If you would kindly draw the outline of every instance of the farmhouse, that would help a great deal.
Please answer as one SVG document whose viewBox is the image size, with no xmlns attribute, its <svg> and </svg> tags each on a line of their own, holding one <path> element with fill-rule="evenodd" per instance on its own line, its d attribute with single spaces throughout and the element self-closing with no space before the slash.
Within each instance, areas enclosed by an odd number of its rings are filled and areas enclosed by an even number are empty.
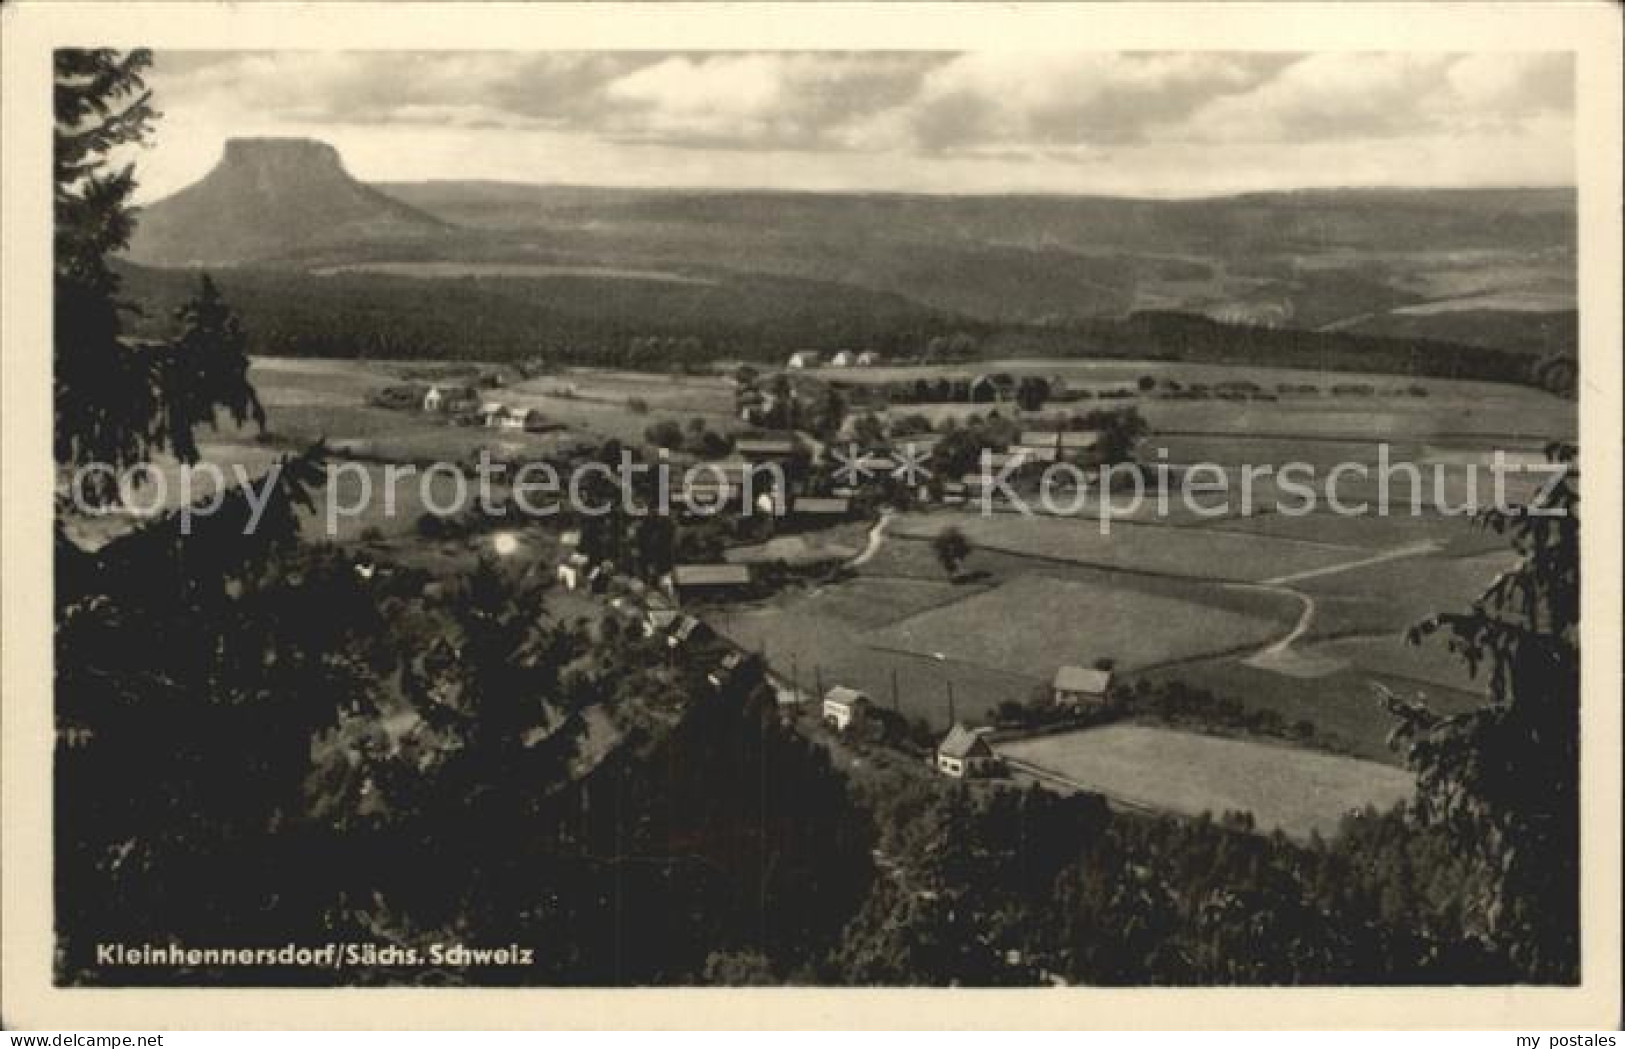
<svg viewBox="0 0 1625 1049">
<path fill-rule="evenodd" d="M 562 429 L 562 425 L 549 422 L 540 410 L 506 406 L 498 402 L 488 402 L 480 406 L 477 413 L 483 425 L 489 428 L 517 431 L 535 432 Z"/>
<path fill-rule="evenodd" d="M 837 731 L 845 731 L 853 725 L 860 722 L 867 716 L 871 702 L 868 696 L 860 691 L 843 686 L 837 686 L 827 691 L 822 704 L 822 714 L 824 722 Z"/>
<path fill-rule="evenodd" d="M 798 445 L 794 437 L 788 436 L 749 436 L 736 439 L 734 447 L 735 453 L 749 461 L 764 461 L 788 459 L 797 453 Z"/>
<path fill-rule="evenodd" d="M 805 369 L 817 367 L 820 362 L 820 354 L 816 351 L 805 350 L 793 353 L 788 360 L 787 367 L 791 369 Z"/>
<path fill-rule="evenodd" d="M 445 412 L 450 413 L 461 413 L 474 411 L 479 402 L 478 393 L 470 386 L 450 386 L 432 385 L 422 398 L 422 410 L 429 413 Z"/>
<path fill-rule="evenodd" d="M 739 595 L 750 586 L 752 579 L 749 566 L 732 564 L 677 565 L 661 580 L 667 591 L 675 600 L 717 598 Z"/>
<path fill-rule="evenodd" d="M 846 516 L 850 511 L 850 500 L 845 498 L 801 496 L 795 499 L 791 510 L 795 515 L 825 518 L 837 518 Z"/>
<path fill-rule="evenodd" d="M 862 351 L 857 355 L 856 364 L 861 367 L 871 367 L 879 365 L 882 360 L 881 354 L 875 351 Z"/>
<path fill-rule="evenodd" d="M 856 361 L 855 355 L 851 351 L 843 350 L 836 353 L 832 358 L 829 365 L 836 368 L 847 368 L 853 366 Z"/>
<path fill-rule="evenodd" d="M 667 631 L 675 625 L 680 614 L 673 610 L 664 608 L 648 609 L 643 618 L 643 630 L 645 637 L 653 637 L 658 633 Z"/>
<path fill-rule="evenodd" d="M 1080 709 L 1105 707 L 1109 702 L 1112 683 L 1112 674 L 1109 670 L 1083 668 L 1075 666 L 1063 666 L 1057 671 L 1053 683 L 1053 698 L 1056 705 Z"/>
<path fill-rule="evenodd" d="M 998 758 L 982 733 L 971 730 L 957 722 L 939 744 L 936 753 L 936 765 L 939 772 L 957 778 L 974 778 L 995 774 L 998 768 Z"/>
<path fill-rule="evenodd" d="M 573 591 L 579 589 L 585 582 L 586 573 L 590 562 L 586 555 L 579 552 L 572 552 L 557 567 L 557 580 L 569 590 Z"/>
</svg>

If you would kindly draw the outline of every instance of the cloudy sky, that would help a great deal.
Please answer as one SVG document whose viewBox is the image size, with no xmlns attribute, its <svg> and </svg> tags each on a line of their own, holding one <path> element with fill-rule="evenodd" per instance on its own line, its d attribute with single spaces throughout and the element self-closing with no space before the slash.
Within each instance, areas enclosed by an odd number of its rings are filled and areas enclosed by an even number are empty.
<svg viewBox="0 0 1625 1049">
<path fill-rule="evenodd" d="M 1011 52 L 436 52 L 162 52 L 150 79 L 162 117 L 153 146 L 138 158 L 144 200 L 162 196 L 202 176 L 218 158 L 225 138 L 246 135 L 309 135 L 337 145 L 353 175 L 371 181 L 467 178 L 608 185 L 721 186 L 945 192 L 1051 192 L 1181 196 L 1260 189 L 1346 185 L 1468 186 L 1573 184 L 1573 62 L 1568 54 Z"/>
</svg>

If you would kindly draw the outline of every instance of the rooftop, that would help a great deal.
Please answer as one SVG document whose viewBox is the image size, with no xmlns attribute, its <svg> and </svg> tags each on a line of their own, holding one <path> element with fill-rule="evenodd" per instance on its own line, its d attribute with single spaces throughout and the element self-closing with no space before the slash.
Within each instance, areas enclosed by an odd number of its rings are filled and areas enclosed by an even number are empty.
<svg viewBox="0 0 1625 1049">
<path fill-rule="evenodd" d="M 704 565 L 680 565 L 673 568 L 671 575 L 673 584 L 678 587 L 691 586 L 707 586 L 748 585 L 752 579 L 749 567 L 745 565 L 723 564 L 706 564 Z"/>
<path fill-rule="evenodd" d="M 1110 671 L 1072 666 L 1063 666 L 1056 673 L 1053 686 L 1055 690 L 1091 694 L 1104 694 L 1110 687 L 1112 676 Z"/>
<path fill-rule="evenodd" d="M 828 690 L 824 698 L 826 703 L 834 703 L 845 706 L 851 706 L 858 703 L 865 703 L 869 701 L 867 695 L 861 691 L 844 686 L 836 686 Z"/>
<path fill-rule="evenodd" d="M 939 754 L 952 758 L 961 758 L 985 756 L 991 756 L 993 751 L 982 735 L 969 729 L 961 723 L 956 723 L 938 746 Z"/>
</svg>

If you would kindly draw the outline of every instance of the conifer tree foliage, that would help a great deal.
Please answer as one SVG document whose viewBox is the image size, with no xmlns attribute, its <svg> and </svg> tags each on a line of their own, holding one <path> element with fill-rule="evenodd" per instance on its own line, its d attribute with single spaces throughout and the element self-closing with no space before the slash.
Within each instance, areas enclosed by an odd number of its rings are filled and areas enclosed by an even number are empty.
<svg viewBox="0 0 1625 1049">
<path fill-rule="evenodd" d="M 57 464 L 66 467 L 97 463 L 122 471 L 166 450 L 185 463 L 198 459 L 192 432 L 224 411 L 240 424 L 252 419 L 263 423 L 263 413 L 246 378 L 247 363 L 240 331 L 231 331 L 219 293 L 206 281 L 196 301 L 185 308 L 188 335 L 175 344 L 127 339 L 124 334 L 124 315 L 134 307 L 120 299 L 121 282 L 110 258 L 127 245 L 137 217 L 129 199 L 136 186 L 134 164 L 114 161 L 145 141 L 157 114 L 144 78 L 152 58 L 148 51 L 61 49 L 54 55 L 54 321 L 54 448 Z M 83 497 L 108 502 L 117 494 L 102 474 Z"/>
<path fill-rule="evenodd" d="M 1552 445 L 1547 457 L 1562 473 L 1560 480 L 1519 511 L 1488 510 L 1481 518 L 1483 526 L 1507 537 L 1521 561 L 1494 581 L 1468 611 L 1437 614 L 1412 630 L 1413 641 L 1440 633 L 1473 673 L 1487 675 L 1490 702 L 1469 712 L 1445 717 L 1419 702 L 1387 696 L 1388 707 L 1400 718 L 1394 736 L 1420 777 L 1416 815 L 1422 826 L 1441 830 L 1475 868 L 1464 916 L 1471 932 L 1504 959 L 1511 972 L 1540 981 L 1570 982 L 1578 978 L 1580 606 L 1578 457 L 1572 445 Z"/>
</svg>

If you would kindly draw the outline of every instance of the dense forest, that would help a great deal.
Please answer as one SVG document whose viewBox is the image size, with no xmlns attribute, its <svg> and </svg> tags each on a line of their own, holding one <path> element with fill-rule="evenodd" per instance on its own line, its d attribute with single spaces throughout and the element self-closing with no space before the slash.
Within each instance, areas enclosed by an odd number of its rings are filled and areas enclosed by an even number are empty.
<svg viewBox="0 0 1625 1049">
<path fill-rule="evenodd" d="M 1422 623 L 1489 679 L 1484 707 L 1444 718 L 1413 697 L 1386 697 L 1419 792 L 1401 811 L 1353 815 L 1336 840 L 1303 845 L 1254 833 L 1245 815 L 1193 822 L 1115 812 L 1096 796 L 950 787 L 928 775 L 861 780 L 835 768 L 825 748 L 778 714 L 759 662 L 747 659 L 719 677 L 714 647 L 673 659 L 661 645 L 615 620 L 555 617 L 545 581 L 489 562 L 449 580 L 298 539 L 297 521 L 320 477 L 321 447 L 286 457 L 251 535 L 241 488 L 206 520 L 159 517 L 92 553 L 56 531 L 55 859 L 56 977 L 65 984 L 346 984 L 1029 983 L 1166 984 L 1575 982 L 1578 974 L 1578 479 L 1572 470 L 1546 501 L 1563 515 L 1487 517 L 1521 557 L 1472 607 Z M 163 343 L 128 340 L 120 301 L 159 307 L 107 262 L 130 234 L 130 170 L 109 167 L 108 154 L 144 138 L 155 118 L 145 86 L 146 52 L 57 51 L 56 459 L 59 467 L 198 457 L 193 431 L 222 411 L 246 420 L 259 414 L 244 355 L 270 317 L 232 310 L 248 281 L 192 281 Z M 96 958 L 97 943 L 255 947 L 339 942 L 386 947 L 392 959 L 323 968 L 253 966 L 117 967 Z M 531 964 L 481 969 L 435 962 L 433 943 L 530 949 Z"/>
<path fill-rule="evenodd" d="M 539 356 L 567 364 L 646 368 L 700 367 L 719 360 L 781 361 L 794 350 L 877 349 L 891 360 L 915 358 L 938 336 L 965 335 L 983 358 L 1021 357 L 1162 359 L 1527 383 L 1553 388 L 1535 373 L 1536 362 L 1549 358 L 1407 335 L 1391 337 L 1226 324 L 1193 314 L 1147 311 L 1121 318 L 1082 319 L 1048 325 L 995 324 L 928 309 L 902 298 L 843 285 L 779 277 L 729 275 L 711 283 L 582 276 L 427 278 L 354 272 L 320 275 L 294 270 L 237 268 L 216 275 L 250 332 L 250 353 L 348 358 L 513 361 Z M 150 306 L 134 330 L 151 336 L 166 333 L 173 310 L 191 293 L 196 273 L 118 265 L 132 298 Z M 638 348 L 655 336 L 665 349 L 653 358 Z"/>
</svg>

